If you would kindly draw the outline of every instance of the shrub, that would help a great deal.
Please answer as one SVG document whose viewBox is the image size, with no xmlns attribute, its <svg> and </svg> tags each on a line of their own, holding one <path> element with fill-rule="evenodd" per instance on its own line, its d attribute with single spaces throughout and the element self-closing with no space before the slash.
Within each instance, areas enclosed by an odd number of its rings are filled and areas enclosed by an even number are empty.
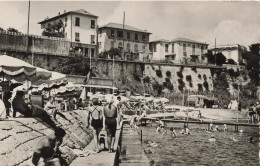
<svg viewBox="0 0 260 166">
<path fill-rule="evenodd" d="M 150 81 L 150 77 L 146 76 L 145 76 L 143 80 L 144 83 L 148 83 L 149 85 Z"/>
<path fill-rule="evenodd" d="M 185 84 L 182 79 L 178 79 L 178 82 L 179 84 L 184 86 Z"/>
<path fill-rule="evenodd" d="M 204 81 L 207 81 L 207 78 L 205 74 L 203 76 Z"/>
<path fill-rule="evenodd" d="M 162 73 L 161 70 L 156 70 L 156 74 L 158 77 L 162 77 Z"/>
<path fill-rule="evenodd" d="M 158 82 L 154 82 L 153 87 L 153 88 L 157 93 L 159 96 L 161 94 L 163 89 L 163 85 L 159 84 Z"/>
<path fill-rule="evenodd" d="M 182 93 L 183 91 L 184 86 L 180 85 L 179 84 L 178 88 Z"/>
<path fill-rule="evenodd" d="M 228 72 L 231 77 L 238 77 L 240 75 L 239 72 L 235 72 L 234 69 L 228 69 Z"/>
<path fill-rule="evenodd" d="M 203 89 L 202 84 L 198 84 L 198 91 L 203 91 Z"/>
<path fill-rule="evenodd" d="M 234 89 L 238 90 L 238 86 L 235 82 L 233 85 Z"/>
<path fill-rule="evenodd" d="M 201 75 L 199 73 L 198 78 L 201 79 Z"/>
<path fill-rule="evenodd" d="M 189 82 L 189 86 L 192 88 L 193 87 L 193 83 L 191 82 Z"/>
<path fill-rule="evenodd" d="M 167 77 L 171 77 L 171 72 L 169 71 L 167 71 L 166 74 Z"/>
<path fill-rule="evenodd" d="M 227 62 L 227 64 L 236 64 L 236 62 L 232 59 L 228 59 Z"/>
<path fill-rule="evenodd" d="M 163 86 L 170 90 L 173 90 L 173 86 L 169 78 L 165 78 L 165 82 L 163 82 Z"/>
<path fill-rule="evenodd" d="M 209 88 L 208 82 L 205 81 L 203 84 L 203 85 L 208 92 Z"/>
<path fill-rule="evenodd" d="M 177 72 L 177 76 L 180 78 L 183 78 L 182 72 Z"/>
<path fill-rule="evenodd" d="M 141 80 L 139 76 L 135 73 L 134 72 L 133 76 L 136 81 L 141 82 Z"/>
<path fill-rule="evenodd" d="M 193 67 L 190 69 L 196 73 L 197 72 L 196 67 Z"/>
<path fill-rule="evenodd" d="M 186 77 L 186 81 L 191 82 L 192 80 L 191 75 L 187 75 Z"/>
</svg>

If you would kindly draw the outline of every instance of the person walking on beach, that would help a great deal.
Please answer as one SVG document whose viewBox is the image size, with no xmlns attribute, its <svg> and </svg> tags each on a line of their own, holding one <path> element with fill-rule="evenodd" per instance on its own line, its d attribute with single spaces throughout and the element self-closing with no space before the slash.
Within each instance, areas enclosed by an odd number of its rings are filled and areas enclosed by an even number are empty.
<svg viewBox="0 0 260 166">
<path fill-rule="evenodd" d="M 57 153 L 61 152 L 59 150 L 59 146 L 60 146 L 63 140 L 63 138 L 66 134 L 65 130 L 64 130 L 61 128 L 56 128 L 55 131 L 55 133 L 40 140 L 38 144 L 37 144 L 33 154 L 32 161 L 33 164 L 39 166 L 51 166 L 49 165 L 56 166 L 61 166 L 61 163 L 59 158 L 55 158 L 55 155 L 60 155 Z"/>
<path fill-rule="evenodd" d="M 94 136 L 94 140 L 96 147 L 96 151 L 97 153 L 100 152 L 99 135 L 100 132 L 104 125 L 103 110 L 103 108 L 100 104 L 97 98 L 92 100 L 93 105 L 87 108 L 88 112 L 87 127 L 88 127 L 90 123 L 90 125 L 93 131 Z"/>
<path fill-rule="evenodd" d="M 115 136 L 117 128 L 117 124 L 121 124 L 116 121 L 119 120 L 118 116 L 120 116 L 117 108 L 113 103 L 112 98 L 110 102 L 109 100 L 109 104 L 104 107 L 104 112 L 105 126 L 107 134 L 107 138 L 109 153 L 114 152 L 114 148 L 113 150 L 115 140 Z"/>
</svg>

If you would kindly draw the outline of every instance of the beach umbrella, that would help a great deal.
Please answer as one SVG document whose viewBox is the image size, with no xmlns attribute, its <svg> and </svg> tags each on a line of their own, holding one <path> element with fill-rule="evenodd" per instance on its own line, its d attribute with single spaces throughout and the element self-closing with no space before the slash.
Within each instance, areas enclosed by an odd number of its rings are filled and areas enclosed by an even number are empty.
<svg viewBox="0 0 260 166">
<path fill-rule="evenodd" d="M 168 103 L 169 101 L 169 99 L 165 98 L 160 98 L 160 101 L 164 103 Z"/>
<path fill-rule="evenodd" d="M 26 62 L 16 58 L 5 55 L 0 55 L 0 75 L 8 80 L 12 80 L 13 79 L 17 81 L 21 82 L 25 80 L 29 80 L 31 78 L 36 76 L 36 67 Z"/>
</svg>

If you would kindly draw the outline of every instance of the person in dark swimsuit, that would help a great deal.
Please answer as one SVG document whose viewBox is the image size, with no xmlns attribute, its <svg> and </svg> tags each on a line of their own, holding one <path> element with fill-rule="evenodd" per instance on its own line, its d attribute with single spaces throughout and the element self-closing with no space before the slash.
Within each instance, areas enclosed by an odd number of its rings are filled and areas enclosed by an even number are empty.
<svg viewBox="0 0 260 166">
<path fill-rule="evenodd" d="M 88 112 L 87 128 L 88 127 L 90 123 L 90 125 L 93 131 L 95 144 L 96 144 L 96 152 L 100 152 L 99 135 L 100 132 L 104 125 L 103 126 L 104 122 L 103 113 L 103 108 L 100 104 L 98 100 L 99 99 L 93 99 L 92 101 L 93 105 L 87 108 Z"/>
<path fill-rule="evenodd" d="M 114 148 L 115 137 L 117 126 L 117 121 L 118 115 L 119 115 L 117 111 L 118 111 L 117 107 L 112 103 L 114 102 L 110 102 L 109 104 L 104 107 L 104 113 L 105 123 L 107 135 L 108 138 L 107 139 L 109 152 L 113 152 L 114 151 L 113 146 Z"/>
</svg>

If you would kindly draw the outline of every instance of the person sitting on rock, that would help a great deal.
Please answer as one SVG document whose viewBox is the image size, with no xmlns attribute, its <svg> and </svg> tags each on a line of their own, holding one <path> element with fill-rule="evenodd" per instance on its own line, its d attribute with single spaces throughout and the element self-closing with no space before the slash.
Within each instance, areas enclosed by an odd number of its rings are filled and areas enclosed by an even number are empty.
<svg viewBox="0 0 260 166">
<path fill-rule="evenodd" d="M 62 144 L 63 138 L 66 134 L 65 130 L 64 130 L 61 128 L 56 128 L 54 134 L 47 136 L 40 140 L 38 144 L 37 144 L 33 154 L 32 161 L 32 162 L 34 165 L 43 166 L 47 166 L 51 165 L 56 166 L 61 166 L 61 163 L 59 158 L 55 158 L 55 155 L 58 155 L 59 150 L 59 146 Z"/>
<path fill-rule="evenodd" d="M 13 116 L 15 119 L 17 111 L 26 117 L 38 117 L 42 119 L 44 121 L 50 126 L 54 129 L 56 129 L 56 125 L 52 119 L 51 118 L 46 111 L 45 111 L 40 107 L 36 105 L 31 105 L 31 107 L 27 106 L 29 105 L 25 103 L 24 99 L 25 93 L 22 91 L 17 91 L 16 95 L 12 102 L 13 112 Z"/>
</svg>

